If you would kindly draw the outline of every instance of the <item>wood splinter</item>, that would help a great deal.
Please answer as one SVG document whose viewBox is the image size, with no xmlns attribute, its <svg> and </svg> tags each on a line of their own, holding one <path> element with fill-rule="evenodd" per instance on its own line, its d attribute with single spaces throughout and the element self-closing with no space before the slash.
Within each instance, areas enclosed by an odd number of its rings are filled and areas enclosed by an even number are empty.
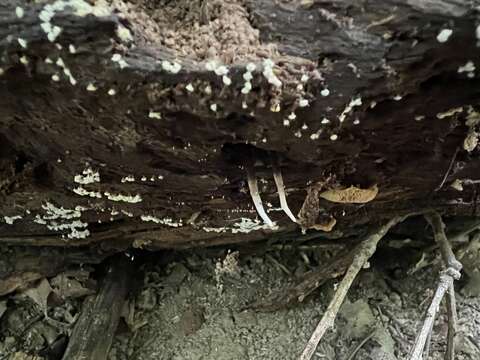
<svg viewBox="0 0 480 360">
<path fill-rule="evenodd" d="M 89 298 L 85 301 L 79 318 L 74 328 L 64 355 L 62 359 L 67 360 L 94 359 L 99 360 L 107 358 L 114 336 L 120 317 L 121 310 L 128 292 L 133 267 L 132 261 L 122 254 L 113 258 L 106 269 L 106 273 L 103 279 L 99 293 Z"/>
<path fill-rule="evenodd" d="M 375 253 L 378 242 L 385 236 L 389 229 L 405 219 L 409 215 L 401 217 L 395 217 L 380 227 L 357 247 L 353 260 L 346 273 L 339 285 L 322 318 L 318 324 L 299 359 L 300 360 L 310 360 L 312 357 L 318 344 L 326 331 L 334 325 L 334 321 L 343 302 L 353 282 L 357 275 L 371 256 Z"/>
<path fill-rule="evenodd" d="M 447 347 L 445 360 L 453 360 L 455 352 L 454 339 L 457 329 L 457 321 L 456 304 L 454 288 L 454 280 L 458 280 L 461 275 L 462 264 L 456 259 L 445 233 L 445 226 L 439 214 L 437 213 L 432 213 L 425 216 L 433 229 L 435 241 L 438 243 L 446 270 L 441 272 L 439 282 L 431 303 L 426 313 L 423 325 L 415 340 L 409 356 L 409 360 L 421 360 L 427 342 L 432 330 L 433 324 L 441 302 L 445 294 L 448 293 L 447 299 L 448 331 Z"/>
</svg>

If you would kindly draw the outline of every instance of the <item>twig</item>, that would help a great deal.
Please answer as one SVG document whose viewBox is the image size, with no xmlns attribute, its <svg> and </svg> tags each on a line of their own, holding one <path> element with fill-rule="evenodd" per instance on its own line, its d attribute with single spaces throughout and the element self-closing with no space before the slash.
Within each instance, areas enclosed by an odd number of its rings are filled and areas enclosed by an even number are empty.
<svg viewBox="0 0 480 360">
<path fill-rule="evenodd" d="M 247 180 L 251 197 L 258 214 L 262 219 L 268 226 L 273 227 L 274 223 L 270 219 L 265 210 L 259 193 L 258 187 L 257 180 L 252 170 L 247 170 Z"/>
<path fill-rule="evenodd" d="M 354 349 L 351 353 L 346 360 L 353 360 L 358 351 L 375 335 L 376 331 L 376 329 L 375 329 L 362 340 Z"/>
<path fill-rule="evenodd" d="M 299 359 L 300 360 L 310 360 L 314 353 L 319 342 L 327 330 L 334 326 L 334 321 L 343 302 L 353 282 L 357 275 L 371 256 L 375 253 L 378 242 L 385 236 L 389 229 L 404 219 L 406 217 L 395 217 L 382 226 L 360 244 L 347 271 L 323 316 L 313 333 Z"/>
<path fill-rule="evenodd" d="M 462 266 L 460 262 L 456 259 L 451 247 L 445 234 L 445 226 L 438 212 L 425 215 L 427 220 L 433 228 L 435 241 L 438 243 L 441 253 L 443 261 L 447 269 L 441 273 L 439 283 L 431 303 L 427 311 L 422 328 L 417 336 L 413 347 L 410 353 L 409 360 L 421 360 L 423 351 L 441 301 L 448 290 L 449 298 L 447 305 L 449 325 L 447 351 L 445 357 L 446 360 L 453 360 L 454 356 L 454 338 L 457 324 L 456 317 L 456 306 L 453 281 L 459 279 Z"/>
<path fill-rule="evenodd" d="M 448 177 L 449 174 L 452 168 L 459 150 L 458 146 L 455 150 L 455 151 L 449 164 L 449 166 L 442 180 L 442 181 L 436 189 L 434 190 L 435 192 L 440 190 L 443 186 Z"/>
<path fill-rule="evenodd" d="M 451 285 L 448 290 L 448 293 L 446 298 L 448 321 L 448 331 L 447 350 L 445 356 L 445 360 L 454 360 L 455 355 L 455 345 L 454 340 L 457 332 L 458 326 L 458 321 L 456 307 L 455 290 L 454 290 L 453 281 Z"/>
</svg>

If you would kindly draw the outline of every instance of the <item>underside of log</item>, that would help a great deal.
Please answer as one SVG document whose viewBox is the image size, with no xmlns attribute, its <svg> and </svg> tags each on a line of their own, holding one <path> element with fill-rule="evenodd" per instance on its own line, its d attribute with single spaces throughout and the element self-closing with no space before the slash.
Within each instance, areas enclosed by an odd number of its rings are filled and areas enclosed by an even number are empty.
<svg viewBox="0 0 480 360">
<path fill-rule="evenodd" d="M 27 246 L 95 253 L 93 263 L 110 253 L 134 247 L 151 250 L 239 243 L 267 238 L 301 238 L 300 229 L 325 237 L 340 238 L 393 215 L 436 209 L 450 215 L 478 216 L 479 151 L 478 146 L 480 84 L 474 68 L 479 64 L 478 2 L 454 0 L 288 1 L 257 0 L 152 2 L 146 1 L 70 1 L 38 2 L 8 0 L 0 4 L 0 245 L 11 251 Z M 261 202 L 274 227 L 258 216 L 248 179 L 258 183 Z M 0 277 L 5 281 L 23 273 L 1 268 Z M 283 191 L 296 223 L 279 202 Z M 273 173 L 282 174 L 284 192 L 274 180 Z"/>
</svg>

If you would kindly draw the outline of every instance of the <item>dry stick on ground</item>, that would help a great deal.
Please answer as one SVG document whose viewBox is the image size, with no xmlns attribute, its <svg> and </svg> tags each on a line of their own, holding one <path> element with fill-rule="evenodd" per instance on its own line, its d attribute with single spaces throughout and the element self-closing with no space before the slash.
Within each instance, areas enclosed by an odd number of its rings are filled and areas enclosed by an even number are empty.
<svg viewBox="0 0 480 360">
<path fill-rule="evenodd" d="M 341 306 L 353 282 L 357 275 L 371 256 L 375 253 L 378 243 L 385 235 L 391 227 L 404 220 L 407 216 L 395 217 L 382 226 L 359 245 L 358 249 L 355 254 L 353 260 L 339 286 L 322 318 L 313 333 L 299 359 L 300 360 L 310 360 L 313 355 L 318 344 L 326 331 L 334 325 L 334 321 Z"/>
<path fill-rule="evenodd" d="M 409 360 L 421 360 L 426 341 L 433 326 L 434 321 L 441 301 L 447 291 L 449 292 L 447 308 L 449 323 L 447 349 L 445 360 L 453 360 L 455 351 L 454 346 L 454 339 L 457 324 L 455 295 L 453 281 L 459 279 L 462 267 L 461 263 L 457 261 L 445 233 L 445 226 L 438 212 L 426 215 L 426 218 L 432 227 L 434 232 L 434 237 L 439 246 L 443 260 L 447 269 L 441 273 L 439 283 L 431 303 L 426 313 L 423 325 L 415 340 L 414 345 L 410 353 Z"/>
</svg>

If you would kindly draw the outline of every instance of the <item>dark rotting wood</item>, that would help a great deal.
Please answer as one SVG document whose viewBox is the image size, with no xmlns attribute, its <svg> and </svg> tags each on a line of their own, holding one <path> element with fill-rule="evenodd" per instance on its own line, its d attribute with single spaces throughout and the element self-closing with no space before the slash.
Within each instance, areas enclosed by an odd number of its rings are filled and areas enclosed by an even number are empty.
<svg viewBox="0 0 480 360">
<path fill-rule="evenodd" d="M 105 270 L 105 274 L 101 282 L 99 291 L 97 294 L 86 299 L 82 308 L 80 317 L 75 325 L 66 350 L 62 360 L 102 360 L 107 358 L 120 317 L 121 311 L 133 278 L 134 265 L 130 258 L 125 255 L 117 255 L 108 261 Z"/>
</svg>

